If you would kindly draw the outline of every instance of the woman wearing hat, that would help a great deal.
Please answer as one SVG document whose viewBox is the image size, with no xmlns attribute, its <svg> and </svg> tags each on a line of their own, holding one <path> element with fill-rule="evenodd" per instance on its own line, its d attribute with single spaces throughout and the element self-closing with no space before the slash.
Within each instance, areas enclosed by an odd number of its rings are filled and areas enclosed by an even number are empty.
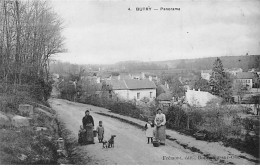
<svg viewBox="0 0 260 168">
<path fill-rule="evenodd" d="M 166 122 L 166 118 L 164 114 L 163 114 L 161 109 L 159 109 L 158 108 L 157 113 L 155 117 L 154 123 L 156 127 L 155 132 L 155 137 L 158 142 L 158 139 L 161 145 L 165 145 L 166 135 L 165 131 L 166 129 L 166 125 L 165 127 Z"/>
<path fill-rule="evenodd" d="M 89 110 L 86 110 L 85 113 L 85 115 L 82 120 L 83 126 L 86 131 L 86 135 L 87 143 L 89 144 L 93 143 L 91 144 L 95 144 L 94 141 L 94 133 L 93 135 L 94 122 L 93 117 L 88 113 L 90 113 Z"/>
</svg>

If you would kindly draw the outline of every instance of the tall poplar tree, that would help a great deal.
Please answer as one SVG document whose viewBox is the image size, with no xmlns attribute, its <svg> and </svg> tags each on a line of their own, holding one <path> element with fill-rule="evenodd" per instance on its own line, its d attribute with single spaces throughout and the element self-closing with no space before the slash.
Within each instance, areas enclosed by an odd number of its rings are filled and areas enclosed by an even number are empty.
<svg viewBox="0 0 260 168">
<path fill-rule="evenodd" d="M 232 89 L 231 91 L 232 85 L 232 79 L 231 79 L 229 74 L 224 72 L 224 70 L 222 62 L 218 57 L 214 62 L 212 72 L 210 79 L 211 93 L 215 95 L 219 96 L 223 98 L 227 101 L 229 100 L 232 94 Z"/>
</svg>

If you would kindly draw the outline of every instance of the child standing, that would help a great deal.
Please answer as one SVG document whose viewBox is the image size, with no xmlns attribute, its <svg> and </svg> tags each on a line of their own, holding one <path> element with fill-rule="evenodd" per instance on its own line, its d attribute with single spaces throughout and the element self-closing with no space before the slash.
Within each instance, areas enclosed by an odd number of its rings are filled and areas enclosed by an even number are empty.
<svg viewBox="0 0 260 168">
<path fill-rule="evenodd" d="M 154 132 L 154 123 L 153 125 L 152 120 L 149 119 L 145 126 L 146 132 L 146 136 L 148 140 L 147 144 L 149 144 L 151 138 L 151 144 L 153 142 Z"/>
<path fill-rule="evenodd" d="M 99 121 L 99 124 L 96 129 L 98 136 L 99 143 L 102 143 L 103 142 L 104 134 L 104 128 L 102 124 L 102 121 Z"/>
<path fill-rule="evenodd" d="M 78 135 L 78 143 L 81 144 L 86 144 L 86 139 L 85 132 L 86 132 L 82 125 L 81 124 L 80 129 Z"/>
</svg>

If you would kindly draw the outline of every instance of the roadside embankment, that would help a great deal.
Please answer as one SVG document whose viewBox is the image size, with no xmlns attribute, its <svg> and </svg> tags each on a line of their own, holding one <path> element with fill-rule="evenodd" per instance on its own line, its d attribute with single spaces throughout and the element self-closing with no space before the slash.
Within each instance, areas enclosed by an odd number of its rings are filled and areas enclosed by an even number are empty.
<svg viewBox="0 0 260 168">
<path fill-rule="evenodd" d="M 1 121 L 0 128 L 0 164 L 5 165 L 33 165 L 38 164 L 45 165 L 49 165 L 68 164 L 69 162 L 66 156 L 66 149 L 59 151 L 58 139 L 63 136 L 63 130 L 61 125 L 58 121 L 54 110 L 32 99 L 28 100 L 16 95 L 12 96 L 6 96 L 0 95 L 1 102 L 0 103 L 1 107 L 0 116 Z"/>
</svg>

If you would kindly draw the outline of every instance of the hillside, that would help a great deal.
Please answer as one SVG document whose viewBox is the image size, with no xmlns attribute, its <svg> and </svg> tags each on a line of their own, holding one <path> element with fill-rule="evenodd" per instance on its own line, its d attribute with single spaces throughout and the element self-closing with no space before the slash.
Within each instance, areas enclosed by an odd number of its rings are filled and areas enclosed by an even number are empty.
<svg viewBox="0 0 260 168">
<path fill-rule="evenodd" d="M 213 63 L 217 57 L 210 57 L 206 58 L 186 59 L 159 61 L 146 62 L 138 61 L 124 61 L 113 64 L 101 65 L 79 65 L 62 62 L 50 63 L 50 73 L 57 73 L 61 74 L 68 73 L 73 73 L 71 74 L 79 73 L 79 71 L 84 69 L 88 71 L 94 70 L 98 71 L 100 67 L 102 70 L 115 71 L 127 72 L 144 71 L 151 71 L 157 73 L 161 73 L 162 70 L 166 71 L 181 70 L 201 70 L 212 69 Z M 245 56 L 225 56 L 219 57 L 222 61 L 224 68 L 241 68 L 245 71 L 254 68 L 260 70 L 260 55 L 249 55 Z"/>
<path fill-rule="evenodd" d="M 214 61 L 215 61 L 217 57 L 209 57 L 207 58 L 187 59 L 175 60 L 171 60 L 154 62 L 152 63 L 156 63 L 159 65 L 163 66 L 167 65 L 169 69 L 170 68 L 187 69 L 194 69 L 198 70 L 211 69 Z M 260 68 L 260 55 L 248 55 L 246 56 L 223 56 L 219 58 L 222 60 L 222 61 L 224 68 L 241 68 L 245 71 L 252 68 Z"/>
</svg>

